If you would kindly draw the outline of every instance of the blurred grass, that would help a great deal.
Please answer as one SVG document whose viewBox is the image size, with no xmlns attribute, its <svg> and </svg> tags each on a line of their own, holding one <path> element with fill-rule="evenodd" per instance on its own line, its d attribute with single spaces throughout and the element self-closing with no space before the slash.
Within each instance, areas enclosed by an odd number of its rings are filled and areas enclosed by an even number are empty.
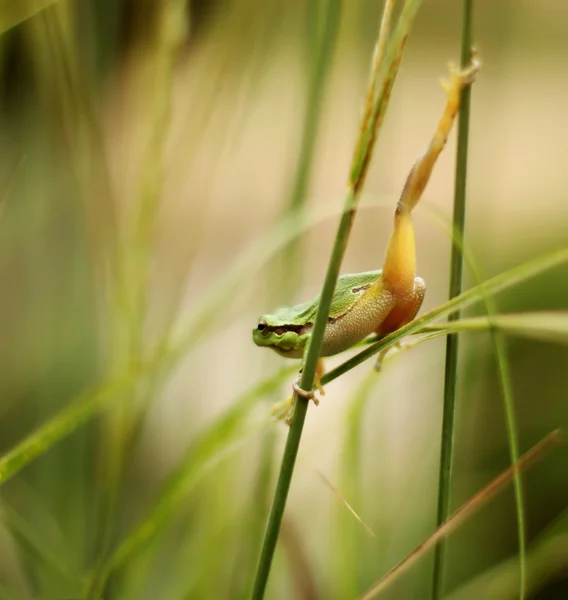
<svg viewBox="0 0 568 600">
<path fill-rule="evenodd" d="M 3 0 L 0 3 L 0 34 L 4 33 L 11 28 L 35 16 L 41 11 L 47 9 L 59 0 L 29 0 L 22 2 L 16 2 L 13 0 Z"/>
<path fill-rule="evenodd" d="M 153 72 L 156 26 L 165 2 L 75 3 L 62 0 L 46 8 L 42 2 L 0 2 L 1 129 L 0 178 L 10 188 L 0 221 L 0 382 L 0 438 L 3 485 L 0 536 L 0 598 L 81 597 L 98 564 L 109 577 L 105 598 L 246 597 L 266 500 L 273 483 L 273 456 L 281 451 L 283 429 L 267 423 L 267 402 L 287 375 L 273 374 L 274 356 L 262 363 L 248 336 L 258 313 L 281 301 L 302 300 L 317 288 L 329 238 L 326 222 L 339 206 L 317 207 L 317 199 L 340 196 L 379 7 L 365 2 L 348 3 L 342 19 L 336 58 L 328 76 L 309 181 L 301 185 L 313 211 L 306 219 L 281 221 L 300 159 L 302 120 L 310 80 L 305 5 L 247 1 L 222 8 L 197 2 L 173 25 L 184 33 L 172 63 Z M 269 597 L 350 597 L 362 592 L 432 529 L 436 442 L 439 438 L 439 354 L 434 340 L 388 362 L 380 380 L 369 374 L 359 382 L 356 369 L 329 387 L 325 401 L 307 422 L 305 452 L 378 535 L 372 541 L 325 486 L 313 486 L 302 465 L 287 517 L 290 532 L 277 555 Z M 563 5 L 553 3 L 554 19 L 543 8 L 503 3 L 477 15 L 485 67 L 472 120 L 471 197 L 468 238 L 484 273 L 501 273 L 564 242 L 561 178 L 555 178 L 563 120 L 546 129 L 559 101 L 556 73 L 567 15 Z M 498 313 L 493 322 L 504 334 L 523 450 L 554 427 L 567 427 L 564 329 L 567 306 L 566 265 L 514 286 L 496 298 Z M 385 142 L 369 175 L 370 186 L 394 201 L 402 177 L 431 127 L 428 92 L 446 60 L 456 55 L 457 9 L 443 1 L 425 3 L 385 125 Z M 509 464 L 495 363 L 486 334 L 465 332 L 487 327 L 487 318 L 465 319 L 461 325 L 463 370 L 460 375 L 454 498 L 459 505 Z M 516 597 L 514 498 L 506 494 L 449 539 L 447 590 L 457 598 Z M 565 449 L 526 476 L 528 597 L 563 598 L 565 520 L 549 531 L 545 526 L 566 508 Z M 390 221 L 369 208 L 356 224 L 348 269 L 376 268 Z M 447 267 L 446 249 L 417 217 L 419 261 L 430 285 L 425 312 L 441 303 L 445 282 L 436 279 Z M 278 295 L 287 271 L 276 275 L 274 255 L 299 233 L 313 227 L 305 238 L 309 259 L 299 264 L 295 299 Z M 101 506 L 109 484 L 102 459 L 119 468 L 107 552 L 101 553 Z M 384 597 L 418 597 L 428 585 L 428 568 L 409 571 Z M 146 192 L 154 208 L 134 253 L 137 209 Z M 136 283 L 122 279 L 135 256 L 144 259 Z M 266 275 L 273 299 L 266 303 L 258 284 Z M 435 180 L 429 202 L 449 196 Z M 546 162 L 523 162 L 539 147 Z M 140 303 L 136 320 L 128 318 L 128 303 Z M 161 109 L 152 110 L 155 93 L 165 95 Z M 304 572 L 285 558 L 302 555 Z M 522 115 L 522 131 L 506 119 Z M 142 358 L 131 363 L 129 346 Z M 533 112 L 546 99 L 547 112 Z M 441 164 L 440 182 L 450 177 Z"/>
<path fill-rule="evenodd" d="M 379 596 L 384 589 L 392 585 L 394 580 L 404 575 L 414 563 L 418 561 L 431 549 L 437 546 L 471 517 L 471 515 L 478 511 L 506 487 L 509 482 L 518 479 L 520 472 L 535 464 L 545 455 L 564 441 L 560 430 L 554 430 L 519 458 L 519 460 L 491 481 L 481 490 L 456 510 L 410 553 L 395 565 L 363 594 L 359 596 L 359 600 L 368 600 Z M 526 594 L 526 579 L 522 579 L 521 584 L 516 586 L 521 594 Z M 525 556 L 523 555 L 519 565 L 521 571 L 526 573 Z"/>
</svg>

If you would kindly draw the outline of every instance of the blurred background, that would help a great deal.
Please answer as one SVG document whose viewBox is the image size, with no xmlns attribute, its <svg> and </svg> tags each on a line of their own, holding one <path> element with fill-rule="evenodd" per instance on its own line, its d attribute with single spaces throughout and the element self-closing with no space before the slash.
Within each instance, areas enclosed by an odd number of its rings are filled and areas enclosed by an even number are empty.
<svg viewBox="0 0 568 600">
<path fill-rule="evenodd" d="M 52 419 L 60 419 L 32 447 L 40 455 L 3 484 L 0 499 L 0 599 L 196 599 L 248 597 L 287 429 L 270 418 L 270 405 L 287 397 L 297 365 L 252 344 L 251 331 L 262 313 L 313 297 L 320 290 L 342 204 L 382 3 L 306 1 L 6 0 L 0 3 L 0 292 L 0 449 L 3 454 Z M 357 597 L 434 530 L 446 342 L 440 338 L 391 357 L 378 378 L 369 361 L 329 385 L 318 409 L 310 407 L 267 595 L 268 599 L 340 599 Z M 567 4 L 560 0 L 476 2 L 475 39 L 484 66 L 472 93 L 466 244 L 479 270 L 486 278 L 567 242 L 566 174 L 568 154 Z M 438 80 L 459 57 L 461 2 L 430 0 L 423 5 L 412 31 L 374 158 L 342 271 L 355 272 L 380 268 L 396 202 L 410 166 L 428 142 L 445 101 Z M 457 508 L 510 464 L 499 372 L 490 336 L 477 334 L 461 337 L 456 461 L 452 504 Z M 511 487 L 450 537 L 446 589 L 448 598 L 517 598 L 517 542 L 514 495 Z M 560 447 L 524 475 L 531 598 L 568 598 L 568 449 Z M 522 452 L 555 428 L 568 428 L 567 349 L 557 344 L 506 338 Z M 419 273 L 428 284 L 423 312 L 447 299 L 455 142 L 453 135 L 415 214 Z M 568 309 L 568 270 L 565 266 L 533 279 L 495 298 L 500 311 Z M 433 561 L 429 554 L 382 595 L 384 599 L 428 599 Z M 281 234 L 286 213 L 303 201 L 313 217 L 311 227 Z M 348 500 L 375 536 L 350 515 L 322 475 Z M 343 355 L 328 361 L 328 369 L 346 359 Z M 51 447 L 49 432 L 62 440 Z"/>
</svg>

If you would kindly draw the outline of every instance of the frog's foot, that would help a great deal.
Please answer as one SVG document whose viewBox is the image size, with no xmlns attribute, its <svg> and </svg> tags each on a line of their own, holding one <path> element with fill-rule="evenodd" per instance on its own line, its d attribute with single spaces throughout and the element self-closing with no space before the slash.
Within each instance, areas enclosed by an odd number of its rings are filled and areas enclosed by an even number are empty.
<svg viewBox="0 0 568 600">
<path fill-rule="evenodd" d="M 285 424 L 289 426 L 289 428 L 292 424 L 295 410 L 295 402 L 292 402 L 288 411 L 284 419 Z"/>
<path fill-rule="evenodd" d="M 285 425 L 291 426 L 293 419 L 296 404 L 294 400 L 294 396 L 292 396 L 281 402 L 274 404 L 272 408 L 271 413 L 274 419 L 278 421 L 284 421 Z"/>
<path fill-rule="evenodd" d="M 392 348 L 396 348 L 399 350 L 404 350 L 408 348 L 408 346 L 399 341 L 394 344 L 380 351 L 374 366 L 374 369 L 378 372 L 380 372 L 382 368 L 382 363 L 386 355 Z"/>
<path fill-rule="evenodd" d="M 312 400 L 317 407 L 319 404 L 319 400 L 315 395 L 314 390 L 308 391 L 300 387 L 300 383 L 303 367 L 299 372 L 298 376 L 293 383 L 292 387 L 294 392 L 300 396 L 308 400 Z M 322 396 L 325 396 L 325 391 L 321 383 L 321 377 L 323 376 L 324 370 L 323 360 L 320 358 L 318 361 L 314 378 L 314 385 Z"/>
<path fill-rule="evenodd" d="M 449 66 L 450 76 L 449 81 L 442 80 L 442 86 L 450 98 L 464 89 L 474 83 L 477 74 L 481 67 L 481 63 L 477 56 L 476 50 L 472 50 L 471 62 L 469 66 L 462 69 L 451 62 Z"/>
<path fill-rule="evenodd" d="M 294 397 L 290 397 L 286 401 L 275 404 L 272 409 L 272 415 L 279 420 L 285 419 L 286 424 L 291 425 L 295 407 Z M 317 407 L 319 404 L 319 399 L 313 390 L 307 391 L 300 387 L 300 383 L 302 371 L 300 369 L 300 373 L 293 383 L 292 386 L 294 393 L 313 402 Z M 320 358 L 315 376 L 314 385 L 323 396 L 325 392 L 321 383 L 320 376 L 323 372 L 323 363 Z"/>
<path fill-rule="evenodd" d="M 325 391 L 321 382 L 321 378 L 324 374 L 324 366 L 323 359 L 319 357 L 316 367 L 316 371 L 314 380 L 314 384 L 322 396 L 325 396 Z"/>
<path fill-rule="evenodd" d="M 300 382 L 301 374 L 292 384 L 293 391 L 298 395 L 308 400 L 312 400 L 317 407 L 319 404 L 319 400 L 315 394 L 313 390 L 307 391 L 300 387 Z"/>
<path fill-rule="evenodd" d="M 284 421 L 289 425 L 291 421 L 291 417 L 293 413 L 294 406 L 293 397 L 290 397 L 285 400 L 274 404 L 271 410 L 271 414 L 276 420 L 280 421 Z"/>
</svg>

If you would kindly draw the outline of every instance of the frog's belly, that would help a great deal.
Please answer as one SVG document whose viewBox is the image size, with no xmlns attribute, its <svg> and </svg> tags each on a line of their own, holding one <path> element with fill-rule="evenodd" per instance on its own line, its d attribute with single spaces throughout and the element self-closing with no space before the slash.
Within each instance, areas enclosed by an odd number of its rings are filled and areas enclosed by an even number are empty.
<svg viewBox="0 0 568 600">
<path fill-rule="evenodd" d="M 330 319 L 325 330 L 321 353 L 322 357 L 335 355 L 349 348 L 364 339 L 379 328 L 396 304 L 396 298 L 394 294 L 380 286 L 374 286 L 358 300 L 348 312 L 338 318 Z M 282 356 L 288 358 L 301 359 L 304 352 L 304 346 L 287 350 L 272 345 L 272 349 Z"/>
<path fill-rule="evenodd" d="M 353 307 L 350 311 L 337 320 L 329 322 L 325 330 L 321 356 L 330 356 L 341 352 L 361 341 L 378 329 L 396 303 L 394 294 L 383 289 L 381 293 L 376 295 L 370 294 L 363 297 Z"/>
</svg>

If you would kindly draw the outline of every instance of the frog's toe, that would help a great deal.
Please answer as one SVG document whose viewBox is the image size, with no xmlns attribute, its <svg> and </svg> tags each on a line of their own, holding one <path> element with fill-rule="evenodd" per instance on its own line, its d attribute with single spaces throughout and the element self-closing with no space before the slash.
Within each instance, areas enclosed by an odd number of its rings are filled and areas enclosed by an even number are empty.
<svg viewBox="0 0 568 600">
<path fill-rule="evenodd" d="M 274 404 L 271 410 L 271 414 L 275 419 L 279 421 L 283 420 L 287 423 L 293 408 L 293 397 L 289 397 L 289 398 L 283 401 Z"/>
<path fill-rule="evenodd" d="M 382 367 L 382 363 L 386 355 L 392 348 L 396 348 L 398 350 L 404 350 L 410 347 L 400 341 L 396 341 L 393 345 L 386 348 L 380 351 L 374 366 L 375 371 L 380 372 Z"/>
<path fill-rule="evenodd" d="M 307 391 L 300 387 L 299 376 L 293 383 L 292 387 L 294 392 L 298 395 L 309 400 L 313 401 L 316 406 L 320 405 L 319 404 L 319 400 L 315 394 L 313 390 Z"/>
<path fill-rule="evenodd" d="M 473 51 L 470 64 L 466 68 L 461 68 L 454 63 L 449 63 L 449 80 L 442 80 L 441 83 L 443 88 L 448 96 L 452 96 L 455 92 L 459 92 L 474 83 L 477 75 L 481 67 L 481 63 L 475 51 Z"/>
</svg>

